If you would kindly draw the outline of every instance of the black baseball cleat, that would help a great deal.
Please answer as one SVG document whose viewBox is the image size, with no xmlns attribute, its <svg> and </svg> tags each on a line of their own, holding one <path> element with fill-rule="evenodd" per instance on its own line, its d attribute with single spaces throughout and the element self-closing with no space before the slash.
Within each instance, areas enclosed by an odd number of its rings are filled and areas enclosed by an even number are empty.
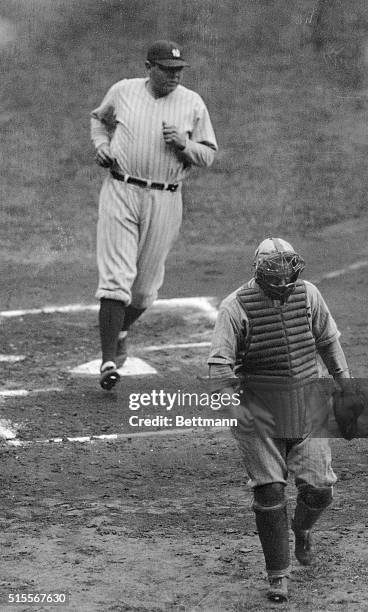
<svg viewBox="0 0 368 612">
<path fill-rule="evenodd" d="M 282 603 L 288 601 L 288 580 L 285 576 L 283 577 L 273 578 L 269 578 L 269 586 L 267 594 L 268 599 L 274 602 L 278 603 Z"/>
<path fill-rule="evenodd" d="M 120 375 L 118 371 L 115 362 L 109 361 L 102 364 L 100 372 L 100 386 L 105 390 L 109 391 L 118 383 L 120 379 Z"/>
</svg>

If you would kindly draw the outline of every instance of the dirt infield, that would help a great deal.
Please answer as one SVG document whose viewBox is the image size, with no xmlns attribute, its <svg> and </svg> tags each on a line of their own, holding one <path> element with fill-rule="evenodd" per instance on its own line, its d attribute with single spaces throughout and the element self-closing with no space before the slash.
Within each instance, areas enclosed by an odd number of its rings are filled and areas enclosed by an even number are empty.
<svg viewBox="0 0 368 612">
<path fill-rule="evenodd" d="M 228 434 L 199 433 L 193 436 L 177 436 L 85 445 L 34 446 L 17 449 L 3 448 L 2 505 L 1 511 L 3 563 L 1 594 L 3 598 L 13 592 L 70 592 L 70 603 L 66 609 L 76 611 L 154 611 L 158 610 L 229 611 L 274 609 L 265 600 L 265 579 L 261 554 L 251 509 L 251 498 L 234 443 Z M 303 569 L 294 562 L 291 582 L 292 598 L 288 610 L 365 610 L 367 595 L 367 500 L 364 492 L 367 478 L 366 444 L 361 442 L 348 443 L 334 442 L 335 466 L 340 482 L 336 489 L 335 503 L 322 520 L 317 531 L 319 558 L 313 568 Z M 23 610 L 45 610 L 40 606 L 16 607 Z M 295 499 L 294 487 L 289 487 L 290 502 Z M 1 610 L 15 609 L 2 604 Z"/>
<path fill-rule="evenodd" d="M 13 426 L 19 447 L 1 443 L 2 469 L 1 523 L 2 573 L 0 584 L 1 610 L 55 610 L 55 606 L 5 604 L 10 593 L 67 592 L 71 598 L 65 608 L 74 612 L 145 611 L 183 611 L 201 612 L 279 609 L 311 611 L 365 610 L 368 596 L 367 577 L 367 543 L 368 511 L 365 493 L 367 477 L 367 441 L 333 441 L 334 463 L 339 480 L 335 490 L 335 501 L 317 527 L 318 561 L 308 570 L 293 563 L 290 605 L 269 605 L 264 597 L 266 584 L 261 553 L 251 508 L 251 495 L 235 444 L 228 431 L 212 429 L 135 438 L 135 431 L 151 433 L 158 428 L 129 428 L 129 394 L 154 390 L 206 392 L 205 383 L 197 377 L 206 374 L 206 347 L 164 349 L 169 343 L 203 343 L 210 339 L 213 322 L 202 312 L 164 311 L 150 311 L 138 322 L 130 337 L 131 353 L 145 360 L 157 370 L 157 376 L 127 377 L 115 392 L 103 393 L 95 378 L 72 377 L 70 370 L 78 364 L 99 357 L 96 312 L 43 314 L 2 319 L 3 353 L 25 355 L 25 360 L 2 365 L 1 390 L 29 390 L 27 397 L 1 396 L 1 422 Z M 367 279 L 364 271 L 354 269 L 321 282 L 321 288 L 341 328 L 343 345 L 355 376 L 366 377 L 366 309 Z M 362 219 L 355 233 L 350 224 L 329 229 L 318 242 L 330 254 L 327 271 L 366 257 Z M 112 441 L 67 442 L 66 437 L 121 434 L 130 434 Z M 319 255 L 310 238 L 310 276 L 317 276 Z M 219 274 L 214 277 L 216 304 L 224 293 L 227 281 Z M 183 294 L 188 294 L 193 278 L 181 277 Z M 291 507 L 295 498 L 295 487 L 291 483 L 288 492 Z M 342 259 L 339 245 L 342 234 L 347 245 Z M 149 352 L 146 347 L 162 344 L 162 350 Z M 218 257 L 218 266 L 227 266 L 222 252 Z M 154 414 L 152 404 L 139 413 Z M 58 436 L 59 442 L 37 443 Z M 36 393 L 46 387 L 61 389 Z"/>
</svg>

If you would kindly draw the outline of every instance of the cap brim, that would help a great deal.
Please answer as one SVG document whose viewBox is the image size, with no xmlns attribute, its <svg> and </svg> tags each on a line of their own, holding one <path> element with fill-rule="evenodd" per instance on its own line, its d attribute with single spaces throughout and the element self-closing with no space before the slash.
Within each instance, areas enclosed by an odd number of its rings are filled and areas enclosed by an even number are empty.
<svg viewBox="0 0 368 612">
<path fill-rule="evenodd" d="M 188 63 L 182 60 L 178 59 L 168 59 L 160 60 L 155 60 L 155 63 L 162 66 L 167 67 L 188 67 L 189 65 Z"/>
</svg>

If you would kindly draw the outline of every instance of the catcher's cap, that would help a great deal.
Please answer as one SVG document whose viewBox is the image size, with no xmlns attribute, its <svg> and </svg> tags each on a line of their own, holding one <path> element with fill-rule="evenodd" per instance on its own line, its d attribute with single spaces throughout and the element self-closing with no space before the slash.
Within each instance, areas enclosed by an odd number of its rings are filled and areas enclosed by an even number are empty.
<svg viewBox="0 0 368 612">
<path fill-rule="evenodd" d="M 260 243 L 256 250 L 254 262 L 255 270 L 255 280 L 268 296 L 274 299 L 279 299 L 281 303 L 285 303 L 295 289 L 297 279 L 305 267 L 305 263 L 302 257 L 296 253 L 291 244 L 280 238 L 267 238 Z"/>
<path fill-rule="evenodd" d="M 147 54 L 147 60 L 152 63 L 155 63 L 162 66 L 170 68 L 190 66 L 189 64 L 183 60 L 181 50 L 177 43 L 172 41 L 160 40 L 153 43 L 149 48 Z"/>
<path fill-rule="evenodd" d="M 295 253 L 293 246 L 288 242 L 280 238 L 275 238 L 271 237 L 264 240 L 259 244 L 255 252 L 255 261 L 257 262 L 262 259 L 262 256 L 267 256 L 274 253 Z"/>
</svg>

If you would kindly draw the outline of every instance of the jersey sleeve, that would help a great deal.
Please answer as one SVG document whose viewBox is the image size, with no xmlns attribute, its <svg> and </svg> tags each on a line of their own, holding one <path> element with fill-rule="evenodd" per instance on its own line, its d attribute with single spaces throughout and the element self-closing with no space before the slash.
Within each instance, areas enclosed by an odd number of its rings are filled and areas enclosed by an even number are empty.
<svg viewBox="0 0 368 612">
<path fill-rule="evenodd" d="M 317 349 L 333 342 L 340 337 L 340 333 L 326 303 L 318 289 L 312 283 L 305 281 L 308 299 L 310 304 L 312 325 L 312 330 L 315 340 Z"/>
<path fill-rule="evenodd" d="M 208 111 L 204 103 L 201 98 L 196 111 L 194 123 L 194 127 L 193 131 L 191 135 L 191 141 L 204 144 L 216 151 L 218 150 L 218 147 L 214 131 Z"/>
<path fill-rule="evenodd" d="M 349 370 L 345 355 L 341 346 L 338 338 L 336 338 L 328 344 L 323 345 L 319 347 L 319 353 L 330 375 L 334 377 L 339 376 L 349 377 Z"/>
<path fill-rule="evenodd" d="M 115 100 L 116 84 L 114 84 L 108 91 L 102 101 L 99 107 L 98 107 L 91 112 L 91 138 L 93 143 L 96 148 L 102 144 L 109 143 L 116 125 L 115 106 Z"/>
<path fill-rule="evenodd" d="M 218 149 L 216 138 L 212 125 L 208 111 L 202 99 L 198 95 L 194 109 L 193 127 L 182 153 L 188 163 L 198 166 L 204 166 L 208 167 L 214 162 L 215 153 Z"/>
<path fill-rule="evenodd" d="M 209 365 L 227 365 L 233 368 L 236 362 L 240 345 L 240 341 L 248 324 L 247 318 L 245 312 L 238 303 L 235 296 L 233 294 L 222 303 L 217 317 L 213 334 L 208 362 Z"/>
</svg>

